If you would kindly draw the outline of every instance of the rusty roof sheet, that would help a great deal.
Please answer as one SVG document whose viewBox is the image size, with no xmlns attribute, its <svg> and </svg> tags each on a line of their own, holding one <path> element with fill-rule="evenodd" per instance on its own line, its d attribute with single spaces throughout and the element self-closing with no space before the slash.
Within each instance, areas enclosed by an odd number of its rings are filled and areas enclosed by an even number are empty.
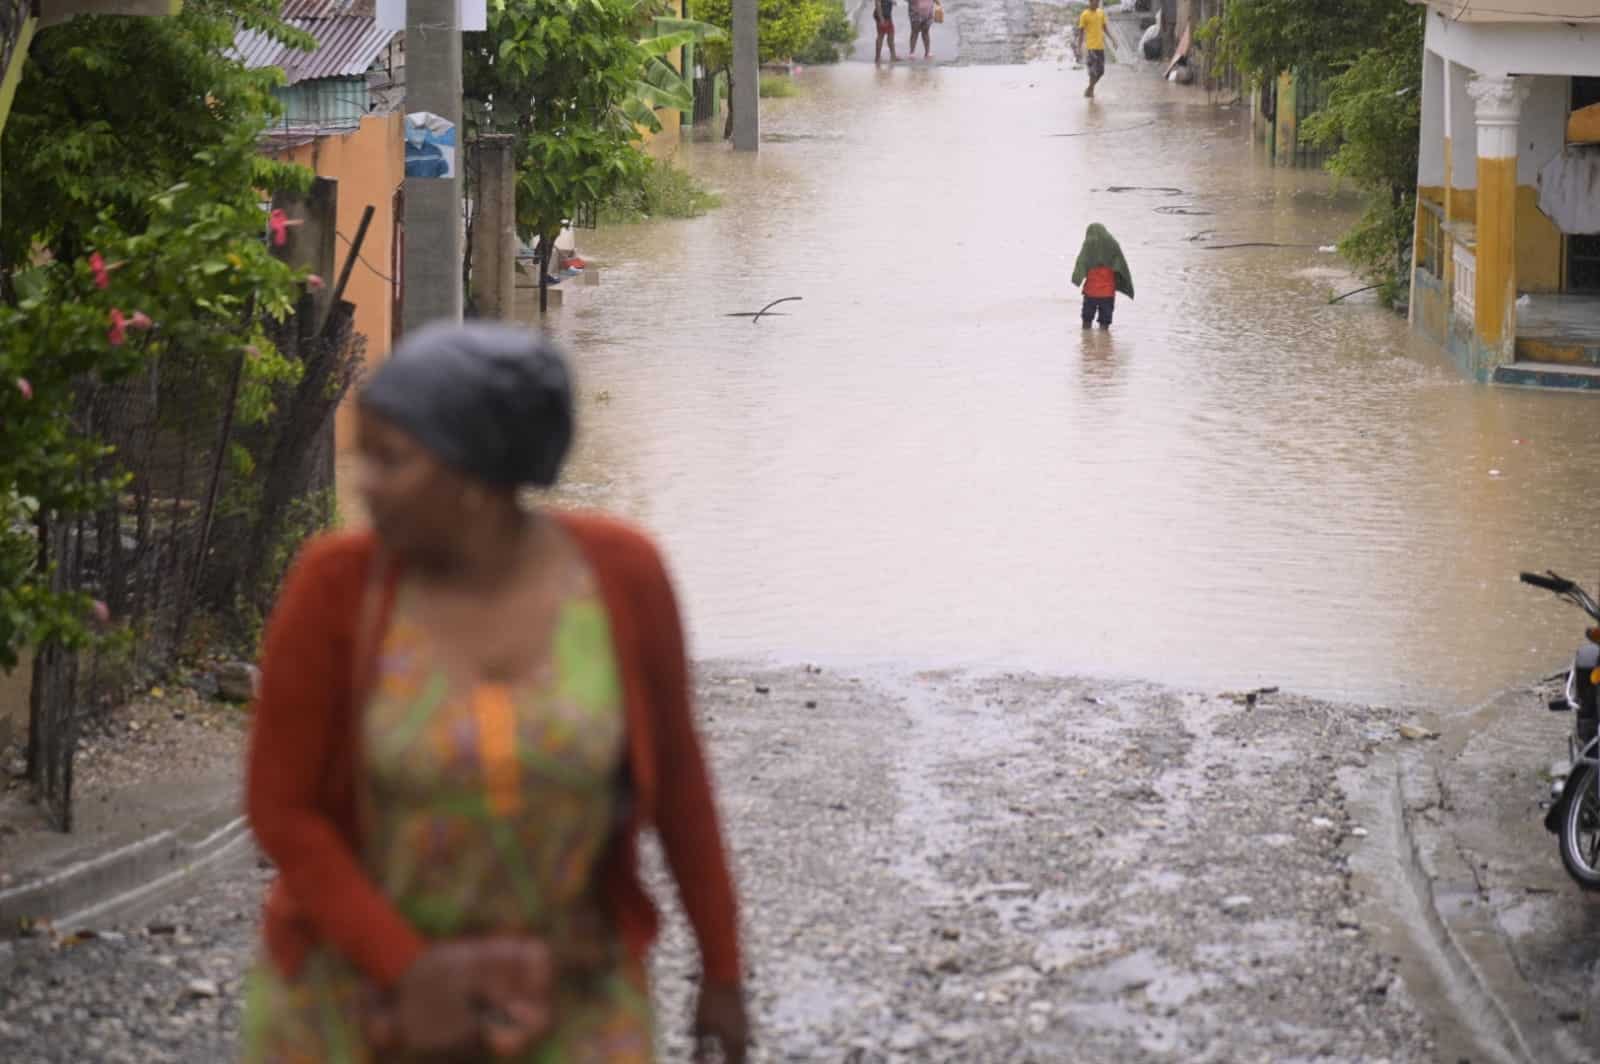
<svg viewBox="0 0 1600 1064">
<path fill-rule="evenodd" d="M 279 67 L 284 70 L 289 84 L 322 78 L 360 76 L 368 71 L 396 33 L 376 26 L 372 0 L 350 0 L 345 10 L 364 9 L 363 13 L 332 13 L 340 8 L 341 0 L 287 0 L 284 7 L 285 22 L 314 36 L 318 46 L 314 51 L 305 51 L 287 46 L 259 32 L 242 29 L 235 37 L 233 53 L 250 68 Z"/>
</svg>

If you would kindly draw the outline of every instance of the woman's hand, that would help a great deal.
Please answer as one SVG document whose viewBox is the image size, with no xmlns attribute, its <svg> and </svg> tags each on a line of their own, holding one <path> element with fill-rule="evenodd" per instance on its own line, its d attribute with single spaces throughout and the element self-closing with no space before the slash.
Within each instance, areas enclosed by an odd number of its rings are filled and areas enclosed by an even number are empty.
<svg viewBox="0 0 1600 1064">
<path fill-rule="evenodd" d="M 402 1050 L 422 1055 L 449 1056 L 486 1049 L 498 1056 L 515 1055 L 548 1031 L 551 1025 L 550 1004 L 553 970 L 548 948 L 536 940 L 504 937 L 439 943 L 426 950 L 384 1000 L 371 1011 L 367 1026 L 368 1038 L 377 1050 Z"/>
<path fill-rule="evenodd" d="M 702 985 L 694 1021 L 695 1061 L 699 1064 L 712 1061 L 712 1049 L 720 1048 L 722 1060 L 727 1064 L 741 1064 L 745 1061 L 750 1039 L 742 986 L 734 985 Z"/>
</svg>

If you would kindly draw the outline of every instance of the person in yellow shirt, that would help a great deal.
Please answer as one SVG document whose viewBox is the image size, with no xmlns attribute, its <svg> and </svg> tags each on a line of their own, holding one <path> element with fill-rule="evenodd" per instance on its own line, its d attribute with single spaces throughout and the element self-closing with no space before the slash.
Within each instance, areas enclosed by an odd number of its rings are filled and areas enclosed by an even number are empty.
<svg viewBox="0 0 1600 1064">
<path fill-rule="evenodd" d="M 1086 63 L 1089 73 L 1089 84 L 1084 93 L 1085 97 L 1093 98 L 1096 84 L 1105 74 L 1105 38 L 1107 19 L 1100 0 L 1088 0 L 1088 7 L 1080 16 L 1074 42 L 1076 46 L 1086 52 Z"/>
</svg>

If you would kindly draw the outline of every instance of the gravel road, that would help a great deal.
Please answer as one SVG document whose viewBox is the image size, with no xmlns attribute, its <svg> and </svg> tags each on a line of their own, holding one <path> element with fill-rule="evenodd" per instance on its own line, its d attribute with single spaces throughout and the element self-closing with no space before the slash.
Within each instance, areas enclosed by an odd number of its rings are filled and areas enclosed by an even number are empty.
<svg viewBox="0 0 1600 1064">
<path fill-rule="evenodd" d="M 1155 687 L 1020 675 L 841 673 L 714 663 L 701 668 L 701 710 L 741 882 L 759 1061 L 1432 1061 L 1435 1046 L 1394 967 L 1360 924 L 1348 853 L 1367 842 L 1334 778 L 1396 736 L 1387 712 L 1268 694 L 1254 700 L 1180 694 Z M 214 1062 L 232 1057 L 243 975 L 254 956 L 256 907 L 269 873 L 247 861 L 141 925 L 65 942 L 45 935 L 0 946 L 0 1058 L 10 1062 Z M 655 962 L 664 1060 L 685 1060 L 692 946 L 675 915 Z M 659 897 L 671 896 L 654 860 Z"/>
</svg>

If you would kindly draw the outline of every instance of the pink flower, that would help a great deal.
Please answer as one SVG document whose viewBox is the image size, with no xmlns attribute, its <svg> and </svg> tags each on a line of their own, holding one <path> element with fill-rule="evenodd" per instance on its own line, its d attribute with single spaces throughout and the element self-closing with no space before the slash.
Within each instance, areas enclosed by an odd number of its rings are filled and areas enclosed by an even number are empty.
<svg viewBox="0 0 1600 1064">
<path fill-rule="evenodd" d="M 321 277 L 316 274 L 309 274 L 306 279 L 307 287 L 313 292 L 318 291 L 325 287 L 325 283 Z"/>
<path fill-rule="evenodd" d="M 120 346 L 126 341 L 126 332 L 127 320 L 121 311 L 116 308 L 112 308 L 109 314 L 111 324 L 108 334 L 109 343 L 113 346 Z"/>
<path fill-rule="evenodd" d="M 94 600 L 91 605 L 91 613 L 94 620 L 101 625 L 109 624 L 111 619 L 111 614 L 109 608 L 105 602 L 100 600 Z"/>
<path fill-rule="evenodd" d="M 97 251 L 91 254 L 89 264 L 94 277 L 95 284 L 99 289 L 104 290 L 108 288 L 110 283 L 109 272 L 102 255 Z"/>
<path fill-rule="evenodd" d="M 273 209 L 269 216 L 269 228 L 271 232 L 273 246 L 283 246 L 287 239 L 287 231 L 289 227 L 300 225 L 301 220 L 290 220 L 282 209 Z"/>
<path fill-rule="evenodd" d="M 25 378 L 18 377 L 15 382 L 17 388 L 24 398 L 30 400 L 33 398 L 33 390 L 30 382 Z"/>
<path fill-rule="evenodd" d="M 127 322 L 127 327 L 139 331 L 147 331 L 153 327 L 154 323 L 152 319 L 142 311 L 136 311 Z"/>
</svg>

